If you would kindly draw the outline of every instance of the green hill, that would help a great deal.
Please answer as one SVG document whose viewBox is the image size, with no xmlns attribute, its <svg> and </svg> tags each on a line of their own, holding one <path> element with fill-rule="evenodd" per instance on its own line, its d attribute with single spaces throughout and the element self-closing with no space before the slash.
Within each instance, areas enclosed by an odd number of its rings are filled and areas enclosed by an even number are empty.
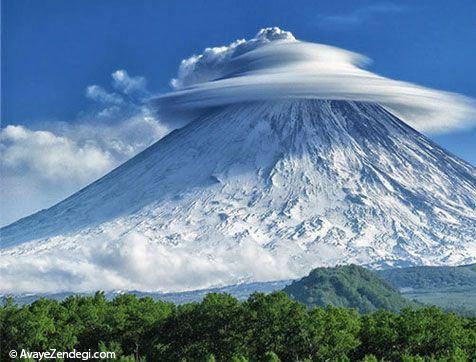
<svg viewBox="0 0 476 362">
<path fill-rule="evenodd" d="M 393 311 L 398 311 L 406 307 L 415 307 L 419 304 L 405 298 L 397 291 L 384 281 L 376 276 L 372 271 L 356 265 L 347 265 L 330 268 L 318 268 L 313 270 L 308 276 L 301 279 L 284 288 L 283 291 L 294 299 L 303 303 L 310 307 L 315 306 L 323 306 L 332 305 L 337 307 L 356 308 L 362 313 L 366 313 L 381 309 Z"/>
</svg>

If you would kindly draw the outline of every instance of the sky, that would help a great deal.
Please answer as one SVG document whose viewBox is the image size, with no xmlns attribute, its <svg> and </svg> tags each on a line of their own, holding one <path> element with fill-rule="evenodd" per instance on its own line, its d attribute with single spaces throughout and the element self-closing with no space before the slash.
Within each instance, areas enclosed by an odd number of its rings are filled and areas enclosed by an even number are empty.
<svg viewBox="0 0 476 362">
<path fill-rule="evenodd" d="M 225 45 L 237 39 L 253 37 L 259 29 L 269 26 L 278 26 L 292 32 L 298 39 L 331 45 L 361 53 L 373 60 L 368 69 L 380 75 L 429 87 L 462 94 L 476 99 L 476 78 L 473 73 L 476 59 L 476 1 L 460 0 L 457 6 L 445 0 L 417 1 L 279 1 L 200 1 L 42 0 L 3 0 L 1 17 L 2 57 L 1 132 L 0 143 L 2 174 L 0 195 L 3 203 L 0 226 L 42 208 L 49 206 L 94 180 L 164 135 L 169 131 L 141 101 L 152 95 L 171 91 L 170 80 L 175 77 L 181 60 L 200 53 L 207 47 Z M 443 147 L 476 166 L 476 126 L 465 130 L 428 135 Z"/>
</svg>

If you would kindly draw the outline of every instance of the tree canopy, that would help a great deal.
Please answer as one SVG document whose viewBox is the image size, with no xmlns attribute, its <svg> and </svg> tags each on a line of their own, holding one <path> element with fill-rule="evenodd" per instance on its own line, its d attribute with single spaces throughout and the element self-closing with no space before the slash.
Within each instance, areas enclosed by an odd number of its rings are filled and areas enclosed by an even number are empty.
<svg viewBox="0 0 476 362">
<path fill-rule="evenodd" d="M 209 294 L 200 302 L 177 305 L 131 295 L 122 295 L 108 301 L 100 291 L 94 296 L 84 297 L 73 296 L 61 301 L 41 299 L 31 304 L 20 306 L 8 298 L 0 309 L 0 360 L 8 362 L 8 351 L 13 350 L 43 351 L 52 348 L 64 351 L 79 350 L 115 351 L 122 361 L 144 360 L 151 361 L 360 361 L 461 361 L 476 359 L 476 320 L 443 311 L 435 307 L 412 309 L 403 309 L 400 313 L 382 310 L 360 315 L 357 310 L 330 306 L 310 308 L 290 298 L 283 291 L 270 294 L 255 293 L 242 303 L 228 294 Z"/>
</svg>

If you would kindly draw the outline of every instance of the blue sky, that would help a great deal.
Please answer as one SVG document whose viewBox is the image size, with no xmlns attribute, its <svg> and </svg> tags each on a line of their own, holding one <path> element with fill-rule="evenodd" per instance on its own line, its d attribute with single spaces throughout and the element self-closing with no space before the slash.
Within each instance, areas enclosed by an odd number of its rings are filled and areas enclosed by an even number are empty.
<svg viewBox="0 0 476 362">
<path fill-rule="evenodd" d="M 370 70 L 388 77 L 414 82 L 427 86 L 461 93 L 476 98 L 476 79 L 474 75 L 476 58 L 476 1 L 462 0 L 457 4 L 443 0 L 421 1 L 298 1 L 183 1 L 41 0 L 7 0 L 2 2 L 2 123 L 28 124 L 40 120 L 73 120 L 80 111 L 88 107 L 88 100 L 84 96 L 85 88 L 91 84 L 108 84 L 111 73 L 117 69 L 126 69 L 132 74 L 145 75 L 151 91 L 160 92 L 168 89 L 168 82 L 174 75 L 180 60 L 209 46 L 226 44 L 238 38 L 251 37 L 262 27 L 276 25 L 293 32 L 300 39 L 330 44 L 359 52 L 373 59 Z M 476 129 L 432 137 L 447 149 L 476 165 Z"/>
<path fill-rule="evenodd" d="M 298 39 L 327 44 L 361 53 L 373 60 L 368 70 L 386 77 L 416 83 L 428 87 L 459 93 L 476 99 L 476 0 L 459 0 L 457 4 L 443 0 L 381 1 L 332 0 L 320 1 L 225 1 L 69 0 L 2 0 L 2 102 L 1 106 L 3 167 L 0 191 L 4 208 L 0 221 L 1 225 L 53 204 L 94 180 L 168 132 L 146 112 L 137 107 L 126 88 L 145 95 L 170 91 L 170 78 L 175 76 L 181 60 L 202 52 L 205 47 L 226 45 L 237 39 L 253 37 L 262 27 L 278 26 L 293 33 Z M 429 136 L 450 151 L 476 166 L 476 126 L 466 130 Z M 128 72 L 117 73 L 121 68 Z"/>
</svg>

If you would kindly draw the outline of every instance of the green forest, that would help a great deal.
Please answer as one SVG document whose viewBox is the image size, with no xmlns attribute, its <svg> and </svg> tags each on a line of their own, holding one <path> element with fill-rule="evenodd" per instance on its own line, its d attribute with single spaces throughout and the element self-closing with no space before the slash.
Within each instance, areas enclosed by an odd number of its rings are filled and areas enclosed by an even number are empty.
<svg viewBox="0 0 476 362">
<path fill-rule="evenodd" d="M 282 290 L 294 299 L 300 301 L 310 307 L 331 305 L 336 307 L 355 308 L 362 313 L 372 312 L 381 309 L 398 312 L 404 308 L 419 308 L 421 304 L 405 298 L 385 281 L 381 279 L 371 270 L 355 265 L 344 265 L 335 267 L 323 268 L 317 268 L 311 271 L 309 275 L 287 286 Z"/>
<path fill-rule="evenodd" d="M 121 361 L 375 361 L 476 361 L 476 319 L 463 317 L 434 307 L 408 308 L 398 312 L 382 310 L 361 314 L 355 309 L 336 307 L 309 307 L 292 299 L 284 291 L 270 294 L 255 293 L 243 302 L 227 294 L 208 294 L 202 301 L 180 305 L 127 294 L 108 300 L 101 291 L 92 296 L 71 296 L 61 301 L 43 299 L 21 306 L 15 304 L 11 298 L 6 299 L 0 309 L 1 350 L 0 361 L 9 361 L 8 350 L 43 351 L 52 348 L 64 351 L 72 350 L 85 351 L 90 350 L 116 351 Z"/>
</svg>

